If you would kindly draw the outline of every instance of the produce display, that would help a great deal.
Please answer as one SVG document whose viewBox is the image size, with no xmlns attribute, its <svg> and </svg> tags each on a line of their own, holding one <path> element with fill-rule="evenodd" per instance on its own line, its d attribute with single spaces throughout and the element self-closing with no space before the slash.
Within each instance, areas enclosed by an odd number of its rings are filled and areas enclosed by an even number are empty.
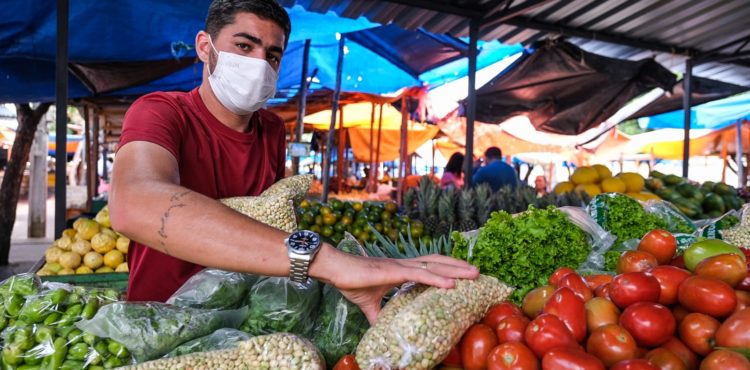
<svg viewBox="0 0 750 370">
<path fill-rule="evenodd" d="M 574 192 L 582 194 L 586 194 L 590 197 L 594 197 L 599 194 L 604 193 L 623 193 L 641 201 L 660 199 L 659 197 L 650 192 L 644 191 L 645 187 L 645 180 L 640 174 L 631 172 L 623 172 L 614 177 L 610 170 L 604 165 L 597 164 L 592 166 L 582 166 L 577 168 L 570 177 L 569 181 L 558 183 L 553 190 L 556 194 L 562 194 L 570 192 Z"/>
<path fill-rule="evenodd" d="M 128 272 L 127 257 L 130 241 L 127 237 L 121 235 L 111 229 L 108 207 L 106 206 L 97 213 L 94 219 L 80 218 L 73 223 L 73 228 L 64 230 L 62 236 L 53 243 L 45 252 L 45 265 L 36 273 L 41 276 L 123 272 Z"/>
<path fill-rule="evenodd" d="M 744 202 L 739 197 L 735 188 L 724 183 L 716 183 L 709 181 L 699 185 L 688 182 L 683 178 L 675 175 L 665 175 L 657 171 L 652 171 L 646 182 L 646 186 L 661 198 L 674 204 L 684 213 L 693 219 L 710 218 L 715 218 L 719 217 L 729 210 L 738 210 Z"/>
</svg>

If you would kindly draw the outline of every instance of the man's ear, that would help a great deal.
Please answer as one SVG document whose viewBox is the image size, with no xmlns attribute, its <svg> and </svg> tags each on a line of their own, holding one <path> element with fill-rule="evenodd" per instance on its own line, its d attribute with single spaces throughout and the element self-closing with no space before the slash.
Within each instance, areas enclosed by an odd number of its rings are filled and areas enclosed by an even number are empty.
<svg viewBox="0 0 750 370">
<path fill-rule="evenodd" d="M 212 50 L 209 37 L 209 34 L 204 31 L 199 31 L 196 36 L 195 43 L 196 51 L 199 58 L 204 64 L 209 64 L 209 57 Z"/>
</svg>

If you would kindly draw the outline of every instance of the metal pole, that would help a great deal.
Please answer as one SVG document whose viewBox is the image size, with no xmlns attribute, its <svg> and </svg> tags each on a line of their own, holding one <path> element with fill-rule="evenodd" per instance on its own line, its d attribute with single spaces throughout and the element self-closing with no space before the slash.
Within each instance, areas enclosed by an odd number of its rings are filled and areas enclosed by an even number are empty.
<svg viewBox="0 0 750 370">
<path fill-rule="evenodd" d="M 347 159 L 345 155 L 346 143 L 346 130 L 344 126 L 344 122 L 343 107 L 339 107 L 339 129 L 338 133 L 339 135 L 338 140 L 337 163 L 336 170 L 337 180 L 336 187 L 339 194 L 343 193 L 343 189 L 344 179 L 346 176 L 346 171 Z"/>
<path fill-rule="evenodd" d="M 329 129 L 327 133 L 326 148 L 326 153 L 322 170 L 323 174 L 323 184 L 322 201 L 327 203 L 330 184 L 330 171 L 332 147 L 334 139 L 337 112 L 339 108 L 339 102 L 341 87 L 345 41 L 345 37 L 342 33 L 339 40 L 336 76 L 336 83 L 333 97 L 331 113 L 331 119 Z"/>
<path fill-rule="evenodd" d="M 684 121 L 684 131 L 683 154 L 683 163 L 682 174 L 684 178 L 688 178 L 689 170 L 690 144 L 691 111 L 692 103 L 692 73 L 693 63 L 692 59 L 687 59 L 686 62 L 685 74 L 683 80 L 683 88 L 684 92 L 683 99 Z"/>
<path fill-rule="evenodd" d="M 300 87 L 298 98 L 298 103 L 297 120 L 295 130 L 294 141 L 298 143 L 302 142 L 301 138 L 304 131 L 304 118 L 306 110 L 306 101 L 308 86 L 308 76 L 309 54 L 310 52 L 311 40 L 307 39 L 304 44 L 303 59 Z M 300 173 L 299 168 L 300 157 L 292 157 L 292 174 L 297 175 Z"/>
<path fill-rule="evenodd" d="M 382 133 L 383 109 L 383 104 L 380 104 L 379 109 L 378 135 L 377 139 L 376 150 L 375 158 L 376 166 L 374 174 L 374 183 L 377 185 L 379 171 L 380 165 L 380 152 Z M 375 186 L 375 190 L 377 193 L 377 186 Z"/>
<path fill-rule="evenodd" d="M 95 171 L 96 169 L 91 167 L 91 132 L 90 134 L 91 126 L 91 119 L 90 110 L 87 105 L 83 105 L 82 107 L 84 115 L 84 133 L 85 143 L 84 160 L 86 164 L 86 178 L 87 198 L 86 207 L 87 211 L 91 211 L 92 200 L 94 193 L 94 182 L 92 182 L 92 170 Z"/>
<path fill-rule="evenodd" d="M 401 109 L 402 119 L 400 133 L 400 147 L 398 179 L 397 198 L 397 202 L 400 206 L 403 202 L 403 197 L 405 190 L 407 170 L 408 134 L 407 123 L 408 125 L 408 99 L 404 94 L 401 99 Z"/>
<path fill-rule="evenodd" d="M 477 56 L 477 42 L 480 23 L 480 19 L 472 19 L 470 23 L 469 38 L 470 36 L 468 55 L 469 68 L 468 69 L 468 94 L 466 112 L 466 148 L 464 168 L 464 186 L 469 188 L 472 184 L 474 137 L 474 125 L 476 110 L 476 92 L 475 88 L 476 84 Z"/>
<path fill-rule="evenodd" d="M 742 128 L 743 122 L 741 119 L 737 121 L 736 127 L 737 131 L 736 144 L 736 158 L 737 166 L 738 184 L 738 188 L 743 188 L 746 182 L 745 169 L 743 163 L 743 151 Z"/>
<path fill-rule="evenodd" d="M 370 167 L 368 175 L 366 192 L 375 192 L 375 183 L 373 174 L 375 169 L 374 154 L 374 132 L 375 114 L 376 104 L 373 102 L 371 105 L 371 111 L 370 134 L 370 150 L 369 165 Z"/>
<path fill-rule="evenodd" d="M 46 228 L 47 210 L 46 205 L 48 192 L 47 167 L 48 135 L 46 122 L 46 118 L 37 127 L 31 149 L 30 158 L 30 167 L 29 202 L 28 225 L 27 236 L 31 238 L 42 238 L 46 237 Z"/>
<path fill-rule="evenodd" d="M 93 176 L 94 180 L 94 193 L 97 197 L 99 194 L 99 185 L 100 183 L 98 169 L 98 165 L 100 146 L 99 134 L 100 128 L 104 119 L 104 115 L 98 110 L 96 110 L 92 135 L 93 146 L 92 150 L 93 152 L 91 157 L 94 174 Z"/>
<path fill-rule="evenodd" d="M 55 238 L 60 237 L 66 226 L 66 194 L 67 136 L 67 127 L 68 73 L 68 22 L 69 4 L 68 0 L 57 0 L 56 37 L 55 90 L 56 122 L 56 150 L 55 156 L 56 160 L 55 181 Z"/>
</svg>

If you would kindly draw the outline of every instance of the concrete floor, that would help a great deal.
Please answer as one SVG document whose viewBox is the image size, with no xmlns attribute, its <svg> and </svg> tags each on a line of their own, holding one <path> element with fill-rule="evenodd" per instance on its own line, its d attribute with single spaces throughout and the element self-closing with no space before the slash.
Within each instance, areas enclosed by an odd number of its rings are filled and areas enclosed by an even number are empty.
<svg viewBox="0 0 750 370">
<path fill-rule="evenodd" d="M 16 220 L 11 238 L 11 248 L 9 258 L 10 266 L 0 267 L 0 280 L 14 274 L 28 272 L 44 255 L 45 250 L 52 243 L 54 234 L 54 208 L 55 204 L 54 197 L 49 197 L 47 201 L 47 207 L 46 238 L 27 238 L 28 226 L 28 201 L 24 199 L 20 201 L 17 207 Z"/>
</svg>

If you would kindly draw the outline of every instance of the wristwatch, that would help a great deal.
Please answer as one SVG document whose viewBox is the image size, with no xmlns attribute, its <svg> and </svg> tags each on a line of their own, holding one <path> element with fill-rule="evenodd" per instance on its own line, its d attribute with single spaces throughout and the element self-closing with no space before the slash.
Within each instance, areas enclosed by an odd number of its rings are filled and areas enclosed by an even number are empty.
<svg viewBox="0 0 750 370">
<path fill-rule="evenodd" d="M 317 233 L 307 230 L 293 232 L 285 241 L 291 266 L 290 271 L 290 279 L 294 282 L 305 284 L 308 280 L 308 275 L 309 265 L 319 250 L 321 245 L 320 237 Z"/>
</svg>

